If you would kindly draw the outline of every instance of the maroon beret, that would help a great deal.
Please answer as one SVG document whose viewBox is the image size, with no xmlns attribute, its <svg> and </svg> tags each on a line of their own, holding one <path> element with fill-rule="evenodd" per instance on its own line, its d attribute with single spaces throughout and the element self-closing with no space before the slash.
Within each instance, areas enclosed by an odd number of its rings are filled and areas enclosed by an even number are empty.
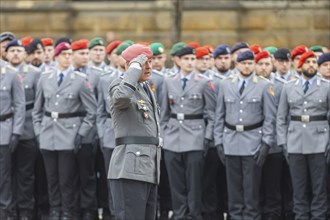
<svg viewBox="0 0 330 220">
<path fill-rule="evenodd" d="M 152 49 L 151 51 L 150 47 L 138 44 L 134 44 L 128 47 L 122 52 L 121 56 L 128 62 L 129 62 L 134 58 L 142 54 L 145 54 L 149 59 L 152 58 L 153 54 Z"/>
<path fill-rule="evenodd" d="M 55 49 L 54 53 L 54 57 L 58 56 L 62 51 L 71 49 L 71 48 L 70 44 L 66 42 L 61 42 L 63 43 L 58 44 Z"/>
</svg>

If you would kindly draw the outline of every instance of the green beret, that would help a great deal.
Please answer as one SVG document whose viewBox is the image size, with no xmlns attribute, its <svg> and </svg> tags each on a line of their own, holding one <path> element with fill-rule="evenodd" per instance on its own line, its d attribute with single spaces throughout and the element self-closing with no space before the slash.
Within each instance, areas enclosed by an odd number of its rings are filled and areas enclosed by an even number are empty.
<svg viewBox="0 0 330 220">
<path fill-rule="evenodd" d="M 269 47 L 264 48 L 264 50 L 269 52 L 270 54 L 274 55 L 274 54 L 277 50 L 277 48 L 273 46 L 269 46 Z"/>
<path fill-rule="evenodd" d="M 316 45 L 309 48 L 309 49 L 314 52 L 322 52 L 323 54 L 323 51 L 322 46 L 318 45 Z"/>
<path fill-rule="evenodd" d="M 121 43 L 115 50 L 115 52 L 117 55 L 121 55 L 124 50 L 130 46 L 132 46 L 128 43 L 122 42 L 124 43 Z"/>
<path fill-rule="evenodd" d="M 89 43 L 88 48 L 91 49 L 96 46 L 105 46 L 105 43 L 103 39 L 99 37 L 96 37 L 92 39 Z"/>
<path fill-rule="evenodd" d="M 124 43 L 128 43 L 126 44 L 133 45 L 134 43 L 134 41 L 130 40 L 126 40 L 124 41 L 122 42 Z"/>
<path fill-rule="evenodd" d="M 176 53 L 180 50 L 186 46 L 186 44 L 182 42 L 177 42 L 179 43 L 175 43 L 172 47 L 170 51 L 171 56 L 172 54 L 174 57 Z"/>
<path fill-rule="evenodd" d="M 149 44 L 151 45 L 149 46 L 152 51 L 154 56 L 156 56 L 164 53 L 165 52 L 165 48 L 163 44 L 158 42 L 154 42 L 156 43 Z"/>
</svg>

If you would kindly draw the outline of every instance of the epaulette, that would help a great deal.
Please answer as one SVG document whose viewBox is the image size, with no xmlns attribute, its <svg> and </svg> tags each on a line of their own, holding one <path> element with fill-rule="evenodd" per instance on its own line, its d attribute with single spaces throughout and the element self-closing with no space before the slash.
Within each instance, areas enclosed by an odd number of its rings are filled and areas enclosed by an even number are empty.
<svg viewBox="0 0 330 220">
<path fill-rule="evenodd" d="M 83 73 L 76 71 L 74 71 L 75 74 L 81 77 L 86 79 L 87 77 L 87 75 Z"/>
<path fill-rule="evenodd" d="M 92 69 L 100 72 L 104 72 L 102 68 L 94 66 L 91 66 Z"/>
<path fill-rule="evenodd" d="M 269 82 L 271 81 L 263 76 L 257 76 L 260 78 L 268 82 Z"/>
<path fill-rule="evenodd" d="M 286 83 L 288 82 L 286 80 L 281 78 L 282 77 L 275 76 L 274 79 L 285 84 Z"/>
<path fill-rule="evenodd" d="M 153 69 L 152 72 L 153 73 L 163 77 L 164 75 L 165 74 L 157 70 Z"/>
<path fill-rule="evenodd" d="M 199 73 L 198 76 L 205 79 L 210 80 L 210 78 L 203 74 Z"/>
<path fill-rule="evenodd" d="M 13 67 L 9 65 L 5 65 L 5 67 L 12 71 L 18 72 L 17 71 L 14 67 Z"/>
<path fill-rule="evenodd" d="M 222 80 L 223 80 L 228 77 L 225 76 L 223 75 L 218 74 L 220 73 L 215 73 L 214 76 Z"/>
<path fill-rule="evenodd" d="M 112 71 L 104 71 L 101 73 L 101 77 L 104 76 L 110 75 L 110 74 L 114 72 Z"/>
<path fill-rule="evenodd" d="M 320 78 L 321 81 L 328 83 L 330 83 L 330 80 L 324 79 L 325 78 Z"/>
<path fill-rule="evenodd" d="M 32 71 L 36 72 L 40 72 L 40 69 L 39 68 L 34 66 L 30 64 L 29 66 L 28 64 L 28 69 L 29 67 Z"/>
<path fill-rule="evenodd" d="M 46 75 L 53 72 L 52 70 L 49 70 L 42 72 L 41 75 Z"/>
</svg>

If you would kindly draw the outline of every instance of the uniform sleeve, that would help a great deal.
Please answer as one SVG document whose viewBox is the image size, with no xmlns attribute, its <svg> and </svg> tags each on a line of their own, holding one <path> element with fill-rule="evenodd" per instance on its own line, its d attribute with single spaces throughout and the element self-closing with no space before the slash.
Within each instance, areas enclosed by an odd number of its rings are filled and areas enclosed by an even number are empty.
<svg viewBox="0 0 330 220">
<path fill-rule="evenodd" d="M 166 126 L 170 118 L 170 109 L 168 97 L 167 79 L 164 79 L 163 84 L 163 95 L 161 100 L 160 101 L 160 107 L 161 105 L 160 114 L 160 119 L 161 123 L 160 123 L 162 131 L 163 133 L 166 128 Z"/>
<path fill-rule="evenodd" d="M 41 122 L 43 117 L 44 98 L 43 94 L 43 90 L 42 83 L 43 79 L 41 77 L 38 82 L 35 99 L 34 108 L 32 112 L 32 117 L 34 129 L 35 134 L 38 136 L 40 133 Z"/>
<path fill-rule="evenodd" d="M 101 139 L 103 136 L 104 126 L 107 118 L 106 111 L 106 98 L 108 97 L 104 97 L 103 91 L 104 91 L 103 85 L 104 87 L 106 81 L 101 78 L 98 85 L 98 99 L 97 112 L 96 119 L 98 134 Z"/>
<path fill-rule="evenodd" d="M 215 111 L 216 101 L 214 87 L 212 81 L 207 81 L 209 82 L 205 83 L 204 89 L 203 93 L 205 106 L 204 108 L 204 112 L 207 120 L 207 124 L 205 132 L 205 138 L 211 140 L 213 140 L 214 123 L 215 117 Z"/>
<path fill-rule="evenodd" d="M 224 128 L 225 112 L 224 91 L 223 93 L 223 85 L 222 81 L 219 85 L 218 92 L 216 100 L 215 118 L 214 127 L 214 140 L 215 146 L 221 144 L 223 144 L 223 132 Z"/>
<path fill-rule="evenodd" d="M 23 80 L 18 77 L 22 77 L 20 75 L 16 74 L 13 78 L 12 96 L 13 100 L 12 99 L 13 114 L 14 112 L 13 119 L 13 134 L 16 134 L 21 135 L 23 131 L 23 129 L 25 118 L 25 94 L 24 87 L 22 81 Z"/>
<path fill-rule="evenodd" d="M 287 97 L 287 87 L 288 86 L 284 85 L 282 90 L 278 108 L 277 113 L 276 129 L 277 133 L 277 144 L 280 145 L 285 145 L 287 142 L 287 137 L 288 123 L 287 118 L 289 111 L 289 107 Z"/>
<path fill-rule="evenodd" d="M 328 119 L 328 123 L 330 126 L 330 82 L 326 85 L 328 85 L 328 89 L 327 92 L 328 90 L 327 96 L 328 94 L 328 115 L 327 113 Z M 329 139 L 329 148 L 330 146 L 330 137 Z M 330 135 L 330 128 L 329 130 L 329 137 Z"/>
<path fill-rule="evenodd" d="M 269 84 L 265 86 L 263 94 L 263 109 L 264 119 L 262 129 L 263 133 L 262 142 L 266 144 L 271 147 L 274 146 L 274 136 L 276 120 L 276 108 L 275 93 L 273 87 L 273 85 L 269 83 Z"/>
<path fill-rule="evenodd" d="M 95 124 L 96 123 L 96 119 L 97 103 L 95 98 L 94 91 L 92 90 L 88 80 L 84 80 L 80 89 L 80 98 L 86 112 L 86 116 L 84 117 L 81 125 L 78 131 L 78 134 L 84 137 L 86 136 Z"/>
<path fill-rule="evenodd" d="M 113 86 L 113 91 L 110 91 L 111 99 L 114 108 L 123 109 L 127 108 L 129 107 L 131 103 L 131 99 L 136 90 L 137 84 L 142 72 L 141 69 L 130 67 L 124 75 L 123 79 L 118 86 L 114 87 Z"/>
</svg>

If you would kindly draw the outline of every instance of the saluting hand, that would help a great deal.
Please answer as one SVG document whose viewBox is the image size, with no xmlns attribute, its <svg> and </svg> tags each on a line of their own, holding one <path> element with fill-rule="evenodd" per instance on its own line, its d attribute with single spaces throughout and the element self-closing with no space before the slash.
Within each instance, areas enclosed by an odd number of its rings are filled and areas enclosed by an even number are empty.
<svg viewBox="0 0 330 220">
<path fill-rule="evenodd" d="M 145 54 L 141 54 L 131 60 L 129 63 L 129 67 L 132 63 L 136 63 L 140 64 L 141 67 L 145 64 L 148 59 L 148 58 Z"/>
</svg>

